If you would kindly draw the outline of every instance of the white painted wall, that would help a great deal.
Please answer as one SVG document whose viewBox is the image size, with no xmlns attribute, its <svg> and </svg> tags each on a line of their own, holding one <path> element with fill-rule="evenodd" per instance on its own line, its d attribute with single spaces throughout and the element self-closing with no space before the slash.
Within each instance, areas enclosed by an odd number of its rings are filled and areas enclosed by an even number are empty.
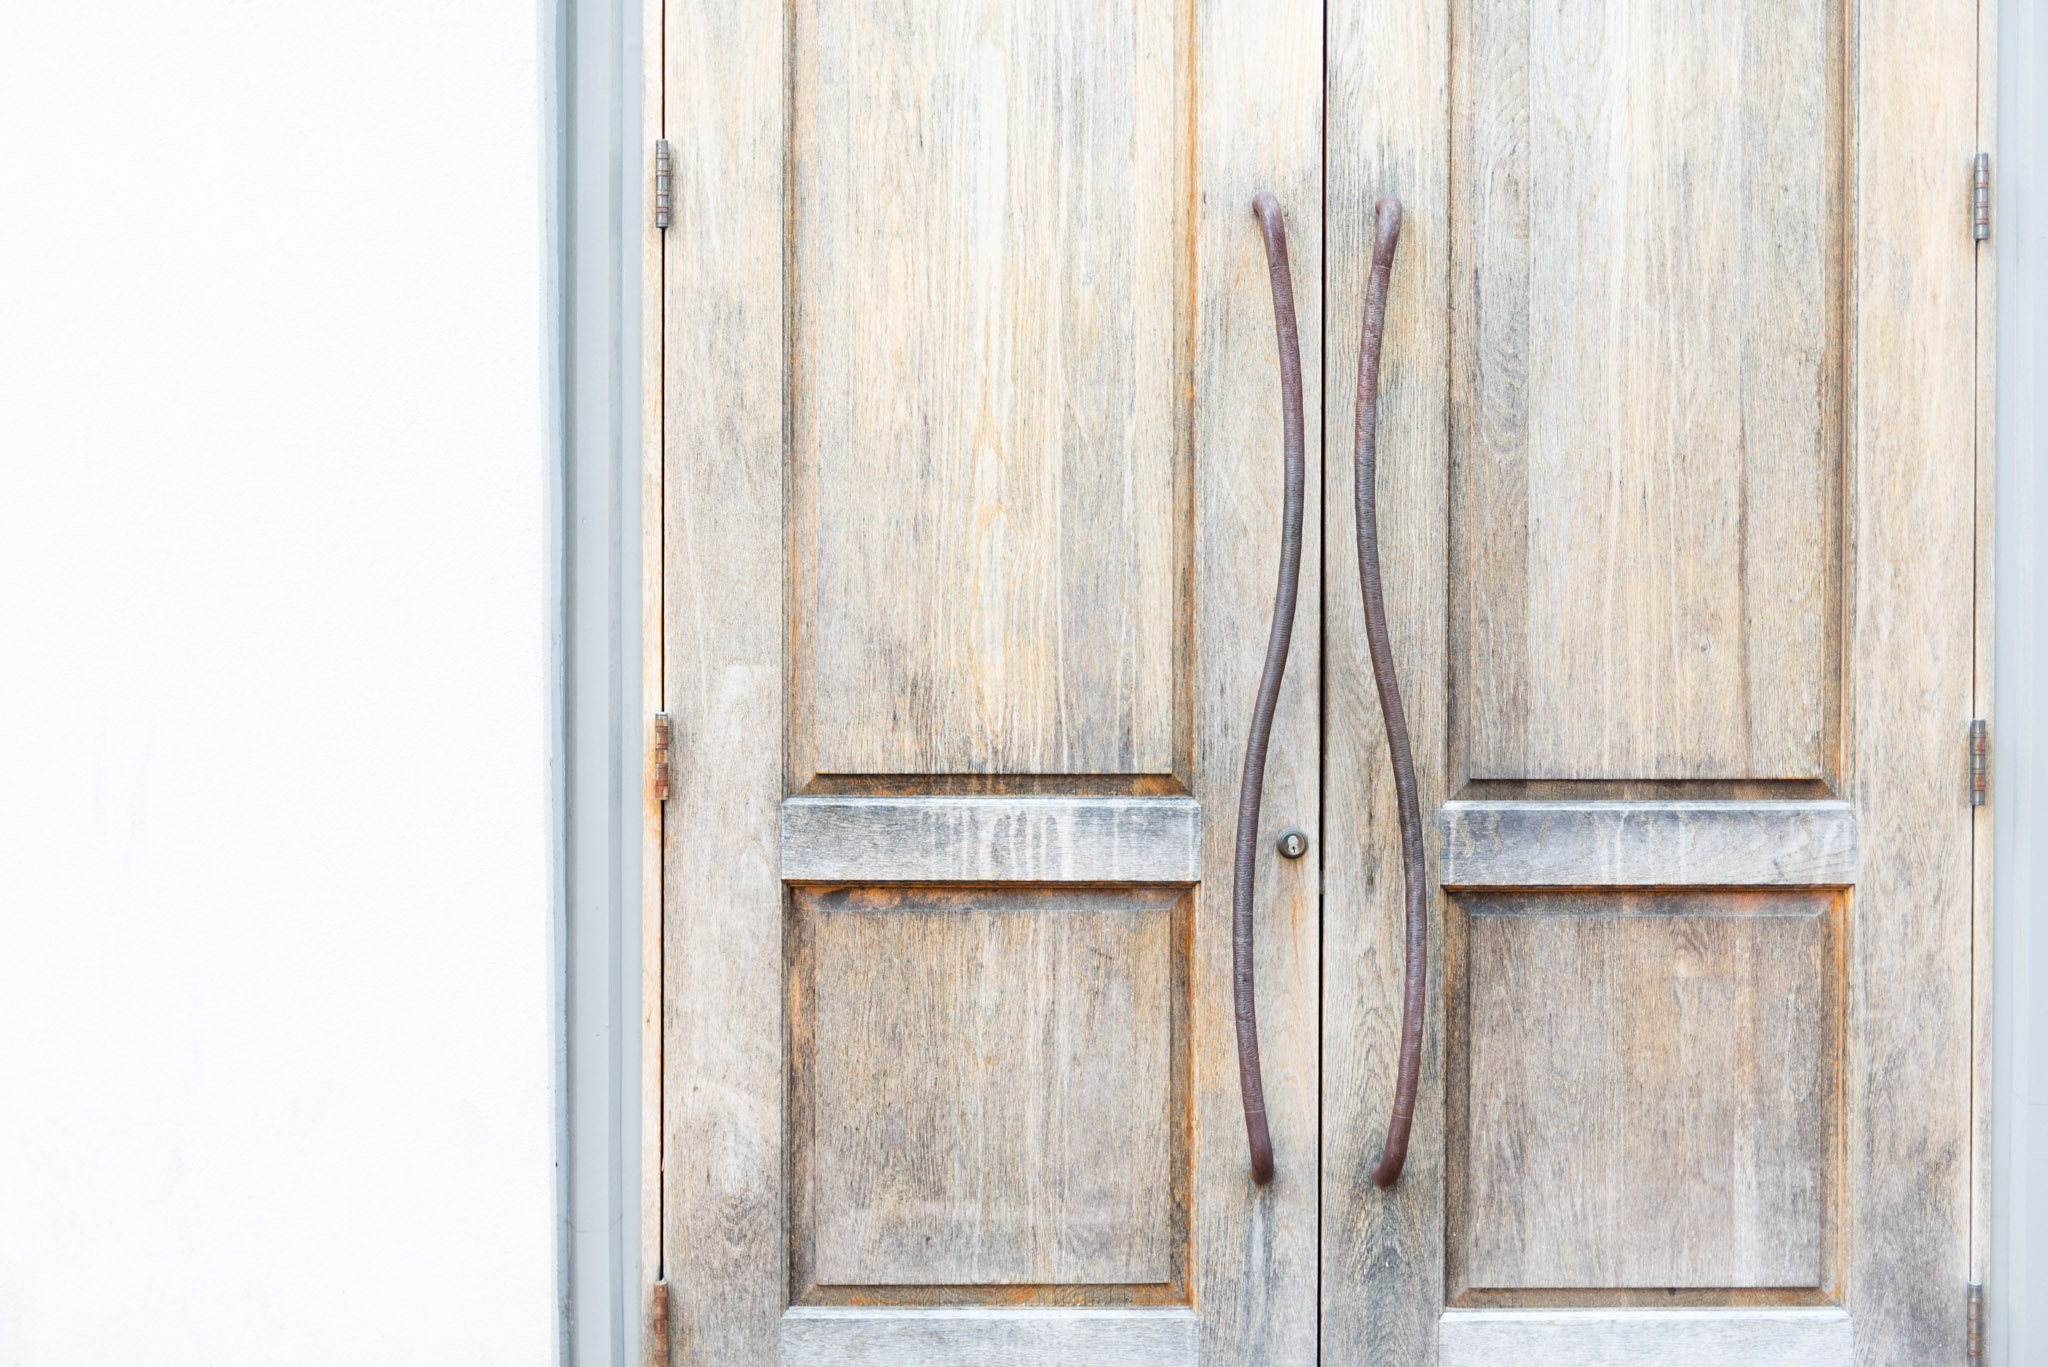
<svg viewBox="0 0 2048 1367">
<path fill-rule="evenodd" d="M 0 45 L 0 1116 L 0 1364 L 543 1364 L 556 1343 L 550 882 L 547 413 L 541 18 L 538 0 L 105 1 L 9 6 Z"/>
</svg>

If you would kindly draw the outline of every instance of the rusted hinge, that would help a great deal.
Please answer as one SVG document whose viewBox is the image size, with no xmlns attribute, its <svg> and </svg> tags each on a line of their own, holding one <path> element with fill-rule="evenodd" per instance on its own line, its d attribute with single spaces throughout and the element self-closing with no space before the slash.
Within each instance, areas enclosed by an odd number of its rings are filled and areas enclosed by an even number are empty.
<svg viewBox="0 0 2048 1367">
<path fill-rule="evenodd" d="M 1985 719 L 1975 719 L 1970 723 L 1969 761 L 1970 789 L 1969 803 L 1972 807 L 1986 805 L 1988 798 L 1988 728 Z"/>
<path fill-rule="evenodd" d="M 667 139 L 656 139 L 654 149 L 654 209 L 655 225 L 658 230 L 668 230 L 672 215 L 672 193 L 671 189 L 672 159 L 671 147 Z"/>
<path fill-rule="evenodd" d="M 651 761 L 655 797 L 658 802 L 665 802 L 670 797 L 671 781 L 671 750 L 672 728 L 670 717 L 665 712 L 654 715 L 652 726 L 652 750 Z"/>
<path fill-rule="evenodd" d="M 649 1338 L 644 1355 L 645 1361 L 655 1367 L 665 1367 L 669 1360 L 669 1321 L 668 1288 L 666 1280 L 657 1280 L 650 1286 L 649 1327 Z"/>
<path fill-rule="evenodd" d="M 1990 235 L 1991 200 L 1990 153 L 1981 152 L 1975 155 L 1973 171 L 1972 222 L 1973 241 L 1986 241 Z"/>
<path fill-rule="evenodd" d="M 1968 1286 L 1967 1295 L 1966 1353 L 1968 1363 L 1975 1367 L 1982 1362 L 1985 1336 L 1984 1313 L 1984 1289 L 1981 1283 L 1973 1283 Z"/>
</svg>

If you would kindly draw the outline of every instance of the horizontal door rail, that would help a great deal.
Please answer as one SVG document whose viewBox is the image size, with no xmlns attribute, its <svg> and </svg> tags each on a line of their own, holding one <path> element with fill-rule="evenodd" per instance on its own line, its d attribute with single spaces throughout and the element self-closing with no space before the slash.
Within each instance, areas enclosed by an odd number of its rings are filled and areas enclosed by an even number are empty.
<svg viewBox="0 0 2048 1367">
<path fill-rule="evenodd" d="M 1199 1324 L 1189 1308 L 997 1307 L 870 1308 L 796 1307 L 786 1311 L 781 1322 L 781 1359 L 785 1367 L 852 1367 L 856 1364 L 915 1363 L 928 1367 L 997 1367 L 1008 1364 L 1075 1363 L 1095 1367 L 1196 1367 L 1199 1356 Z"/>
<path fill-rule="evenodd" d="M 1520 1367 L 1545 1362 L 1697 1364 L 1701 1367 L 1849 1367 L 1852 1360 L 1851 1316 L 1839 1309 L 1659 1309 L 1515 1310 L 1448 1310 L 1439 1321 L 1440 1367 Z"/>
<path fill-rule="evenodd" d="M 1707 886 L 1847 886 L 1856 882 L 1859 856 L 1856 812 L 1847 801 L 1453 801 L 1440 809 L 1440 881 L 1446 887 Z"/>
<path fill-rule="evenodd" d="M 781 812 L 781 877 L 794 882 L 936 882 L 1195 883 L 1201 878 L 1201 807 L 1194 797 L 802 796 L 785 799 Z"/>
</svg>

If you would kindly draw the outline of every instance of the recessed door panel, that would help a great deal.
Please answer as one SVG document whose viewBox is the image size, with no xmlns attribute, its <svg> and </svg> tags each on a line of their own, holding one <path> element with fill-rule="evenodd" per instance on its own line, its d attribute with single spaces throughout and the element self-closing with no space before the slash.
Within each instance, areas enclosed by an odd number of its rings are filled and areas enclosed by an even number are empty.
<svg viewBox="0 0 2048 1367">
<path fill-rule="evenodd" d="M 1822 892 L 1630 893 L 1465 894 L 1452 900 L 1453 972 L 1448 983 L 1452 1300 L 1464 1304 L 1483 1292 L 1522 1289 L 1808 1288 L 1817 1294 L 1837 1270 L 1833 1219 L 1839 1172 L 1841 997 L 1836 946 L 1837 896 Z"/>
<path fill-rule="evenodd" d="M 1190 286 L 1185 9 L 1180 0 L 1041 0 L 891 8 L 835 3 L 796 4 L 791 143 L 791 618 L 805 666 L 793 681 L 796 753 L 807 774 L 1168 774 L 1174 767 L 1185 637 L 1175 631 L 1187 554 L 1184 306 Z"/>
<path fill-rule="evenodd" d="M 1186 1165 L 1184 894 L 1172 889 L 800 888 L 793 890 L 791 971 L 800 1301 L 842 1300 L 884 1287 L 1004 1288 L 1006 1302 L 1073 1286 L 1124 1287 L 1116 1299 L 1165 1295 L 1184 1272 Z"/>
<path fill-rule="evenodd" d="M 1455 723 L 1465 777 L 1476 780 L 1821 779 L 1830 773 L 1837 712 L 1843 285 L 1850 264 L 1844 208 L 1842 9 L 1830 0 L 1759 0 L 1710 8 L 1655 2 L 1553 5 L 1520 0 L 1460 0 L 1450 74 L 1458 110 L 1451 163 L 1452 567 Z"/>
</svg>

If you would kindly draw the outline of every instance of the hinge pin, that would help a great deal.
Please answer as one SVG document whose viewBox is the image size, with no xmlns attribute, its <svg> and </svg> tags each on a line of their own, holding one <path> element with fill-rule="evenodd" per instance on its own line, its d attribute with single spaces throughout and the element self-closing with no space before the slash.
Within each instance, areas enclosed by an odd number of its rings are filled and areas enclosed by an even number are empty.
<svg viewBox="0 0 2048 1367">
<path fill-rule="evenodd" d="M 671 782 L 671 749 L 672 727 L 669 715 L 664 712 L 656 714 L 653 720 L 653 739 L 652 762 L 654 794 L 657 802 L 666 802 L 670 796 Z"/>
<path fill-rule="evenodd" d="M 1974 719 L 1970 725 L 1970 793 L 1969 802 L 1972 807 L 1985 805 L 1988 798 L 1988 728 L 1985 719 Z"/>
<path fill-rule="evenodd" d="M 666 139 L 656 139 L 655 147 L 654 213 L 657 230 L 667 230 L 671 224 L 672 208 L 671 181 L 672 161 L 671 147 Z"/>
<path fill-rule="evenodd" d="M 1991 193 L 1990 180 L 1990 155 L 1984 151 L 1975 155 L 1973 178 L 1973 241 L 1986 241 L 1990 235 Z"/>
<path fill-rule="evenodd" d="M 1968 1363 L 1975 1367 L 1983 1361 L 1985 1331 L 1984 1318 L 1984 1286 L 1980 1283 L 1972 1283 L 1968 1287 L 1966 1338 L 1966 1353 Z"/>
</svg>

